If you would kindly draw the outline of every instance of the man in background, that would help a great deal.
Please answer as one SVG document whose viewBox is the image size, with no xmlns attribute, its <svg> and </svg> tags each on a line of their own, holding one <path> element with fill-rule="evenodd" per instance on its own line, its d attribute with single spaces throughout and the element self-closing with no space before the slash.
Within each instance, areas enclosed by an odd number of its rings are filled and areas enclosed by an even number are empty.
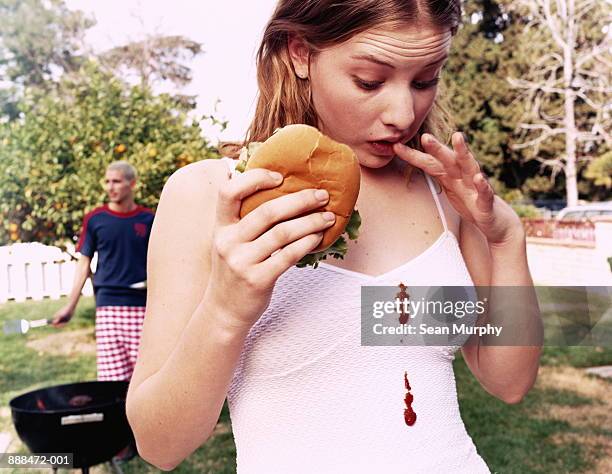
<svg viewBox="0 0 612 474">
<path fill-rule="evenodd" d="M 97 378 L 102 381 L 117 380 L 129 381 L 135 365 L 145 312 L 146 298 L 146 261 L 149 238 L 154 215 L 152 211 L 135 203 L 133 194 L 137 178 L 136 170 L 126 160 L 110 163 L 105 174 L 105 188 L 109 199 L 108 203 L 89 212 L 84 218 L 81 234 L 76 249 L 81 255 L 78 261 L 72 290 L 69 296 L 69 303 L 58 311 L 54 316 L 52 324 L 57 327 L 69 322 L 73 315 L 85 283 L 90 274 L 90 265 L 94 252 L 98 253 L 97 269 L 93 279 L 96 304 L 96 321 L 95 325 L 97 352 Z"/>
</svg>

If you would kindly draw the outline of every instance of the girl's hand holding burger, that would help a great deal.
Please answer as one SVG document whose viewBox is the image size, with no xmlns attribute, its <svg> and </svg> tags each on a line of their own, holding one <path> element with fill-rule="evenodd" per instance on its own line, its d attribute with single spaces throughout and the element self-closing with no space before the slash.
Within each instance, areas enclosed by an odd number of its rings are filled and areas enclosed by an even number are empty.
<svg viewBox="0 0 612 474">
<path fill-rule="evenodd" d="M 469 149 L 462 133 L 457 132 L 452 135 L 452 149 L 441 143 L 431 134 L 422 134 L 421 143 L 425 153 L 397 143 L 394 149 L 399 158 L 422 170 L 431 176 L 436 177 L 445 190 L 448 199 L 462 218 L 476 225 L 485 236 L 490 246 L 500 246 L 522 234 L 523 230 L 519 217 L 507 203 L 497 196 L 481 171 L 478 163 Z"/>
<path fill-rule="evenodd" d="M 222 307 L 232 327 L 248 330 L 268 307 L 276 280 L 293 265 L 304 266 L 304 257 L 313 266 L 330 251 L 332 256 L 346 252 L 346 243 L 342 235 L 346 230 L 350 238 L 356 238 L 360 221 L 354 208 L 359 191 L 360 171 L 357 158 L 348 146 L 335 142 L 322 134 L 316 128 L 301 124 L 294 124 L 279 129 L 263 143 L 258 143 L 253 154 L 245 159 L 244 167 L 236 165 L 245 171 L 237 174 L 222 187 L 218 193 L 216 219 L 213 229 L 211 252 L 211 271 L 206 295 L 218 309 Z M 323 181 L 326 189 L 317 189 Z"/>
<path fill-rule="evenodd" d="M 235 176 L 220 189 L 218 196 L 216 218 L 211 249 L 211 271 L 206 296 L 214 301 L 217 307 L 224 308 L 227 315 L 231 315 L 232 320 L 227 322 L 232 328 L 248 330 L 268 307 L 276 280 L 288 269 L 320 244 L 324 231 L 335 223 L 334 212 L 312 212 L 328 204 L 329 196 L 326 190 L 306 189 L 279 197 L 264 203 L 241 219 L 240 211 L 243 200 L 258 191 L 278 187 L 283 181 L 283 176 L 260 167 Z"/>
</svg>

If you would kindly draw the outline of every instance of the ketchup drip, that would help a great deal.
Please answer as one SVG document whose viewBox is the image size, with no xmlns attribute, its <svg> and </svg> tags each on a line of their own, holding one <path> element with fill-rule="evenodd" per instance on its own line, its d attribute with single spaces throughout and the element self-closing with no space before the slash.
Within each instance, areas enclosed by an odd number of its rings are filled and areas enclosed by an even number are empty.
<svg viewBox="0 0 612 474">
<path fill-rule="evenodd" d="M 409 293 L 405 290 L 407 290 L 407 286 L 401 283 L 397 286 L 400 288 L 400 292 L 396 294 L 396 298 L 397 298 L 402 302 L 405 300 L 409 299 Z M 407 323 L 410 315 L 409 311 L 404 311 L 403 304 L 400 311 L 399 323 L 403 325 Z"/>
<path fill-rule="evenodd" d="M 407 376 L 407 372 L 405 372 L 404 380 L 405 382 L 405 387 L 407 391 L 405 398 L 406 409 L 404 411 L 404 417 L 405 421 L 408 426 L 412 426 L 416 422 L 417 416 L 412 407 L 413 396 L 410 392 L 411 388 Z"/>
</svg>

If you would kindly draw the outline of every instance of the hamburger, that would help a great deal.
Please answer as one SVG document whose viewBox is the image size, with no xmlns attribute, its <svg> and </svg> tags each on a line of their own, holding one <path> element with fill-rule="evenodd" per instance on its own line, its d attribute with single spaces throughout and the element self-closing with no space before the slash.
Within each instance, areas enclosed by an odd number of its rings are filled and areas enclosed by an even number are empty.
<svg viewBox="0 0 612 474">
<path fill-rule="evenodd" d="M 264 143 L 252 142 L 241 150 L 240 160 L 235 169 L 240 172 L 260 168 L 278 172 L 284 176 L 282 184 L 275 188 L 258 191 L 242 201 L 240 216 L 242 218 L 262 204 L 277 197 L 310 188 L 327 190 L 330 197 L 327 204 L 308 213 L 330 211 L 336 215 L 336 220 L 333 226 L 325 230 L 322 240 L 318 246 L 297 263 L 298 267 L 312 266 L 316 268 L 319 262 L 329 257 L 343 259 L 347 251 L 347 239 L 357 240 L 361 221 L 358 211 L 354 209 L 359 192 L 360 182 L 360 168 L 358 160 L 350 147 L 332 140 L 313 127 L 301 124 L 295 124 L 278 129 Z"/>
</svg>

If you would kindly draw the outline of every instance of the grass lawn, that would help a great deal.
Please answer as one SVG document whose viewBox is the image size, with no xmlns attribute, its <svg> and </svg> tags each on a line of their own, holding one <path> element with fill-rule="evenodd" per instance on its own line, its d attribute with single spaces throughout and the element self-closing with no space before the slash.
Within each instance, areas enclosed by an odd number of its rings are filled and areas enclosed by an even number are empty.
<svg viewBox="0 0 612 474">
<path fill-rule="evenodd" d="M 577 347 L 555 348 L 545 348 L 538 383 L 520 405 L 507 405 L 484 392 L 459 356 L 454 363 L 462 417 L 479 451 L 494 473 L 537 473 L 612 472 L 612 382 L 587 375 L 580 368 L 595 365 L 612 364 L 612 347 Z M 51 328 L 34 329 L 25 335 L 0 336 L 0 432 L 14 433 L 7 402 L 14 396 L 40 387 L 95 379 L 95 360 L 93 332 L 94 306 L 92 298 L 83 298 L 73 321 L 62 332 Z M 225 406 L 213 437 L 173 472 L 184 473 L 235 473 L 235 450 L 227 408 Z M 37 319 L 51 316 L 66 300 L 0 304 L 0 324 L 9 319 Z M 137 457 L 123 467 L 125 474 L 159 472 Z M 10 447 L 11 452 L 26 451 L 17 439 Z M 111 473 L 106 466 L 92 468 L 92 473 Z M 14 474 L 25 474 L 25 470 L 19 469 Z"/>
</svg>

